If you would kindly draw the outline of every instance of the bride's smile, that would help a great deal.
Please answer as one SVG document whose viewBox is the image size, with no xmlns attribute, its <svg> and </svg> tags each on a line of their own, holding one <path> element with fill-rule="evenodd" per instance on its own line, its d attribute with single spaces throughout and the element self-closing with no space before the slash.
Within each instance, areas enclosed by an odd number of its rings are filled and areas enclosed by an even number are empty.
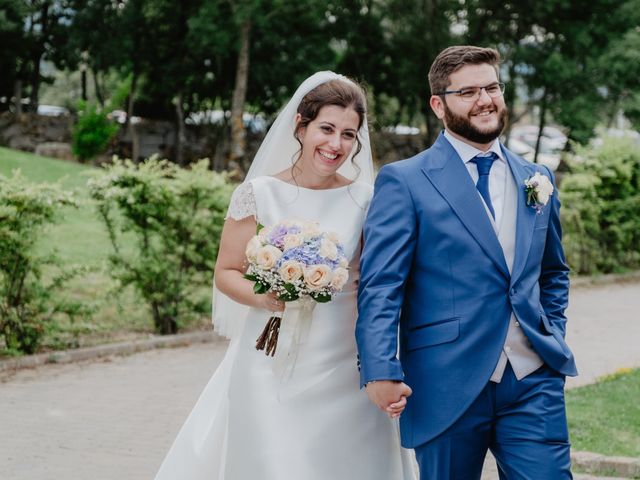
<svg viewBox="0 0 640 480">
<path fill-rule="evenodd" d="M 300 130 L 298 137 L 302 144 L 302 155 L 299 163 L 305 182 L 321 185 L 334 178 L 337 171 L 347 159 L 353 150 L 360 119 L 355 110 L 334 105 L 328 105 L 321 108 L 316 118 Z"/>
</svg>

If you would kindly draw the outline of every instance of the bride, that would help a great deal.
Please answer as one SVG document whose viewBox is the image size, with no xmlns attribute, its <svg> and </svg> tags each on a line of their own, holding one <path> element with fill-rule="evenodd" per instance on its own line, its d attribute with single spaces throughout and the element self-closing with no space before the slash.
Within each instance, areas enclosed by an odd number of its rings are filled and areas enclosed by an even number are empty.
<svg viewBox="0 0 640 480">
<path fill-rule="evenodd" d="M 276 120 L 260 148 L 244 182 L 234 191 L 222 235 L 215 275 L 217 290 L 214 317 L 217 332 L 232 338 L 227 354 L 205 389 L 162 464 L 155 480 L 183 480 L 411 480 L 415 478 L 410 453 L 400 447 L 397 418 L 405 407 L 405 398 L 382 411 L 371 405 L 359 385 L 355 339 L 356 297 L 362 224 L 372 195 L 373 167 L 366 120 L 366 101 L 361 87 L 345 77 L 329 72 L 318 72 L 303 82 Z M 271 312 L 284 311 L 283 331 L 292 305 L 281 302 L 272 294 L 254 294 L 252 282 L 242 277 L 246 267 L 245 247 L 259 225 L 269 225 L 292 218 L 316 221 L 321 230 L 338 233 L 350 263 L 348 284 L 328 303 L 314 305 L 308 332 L 303 338 L 281 339 L 274 359 L 255 349 L 255 343 Z"/>
</svg>

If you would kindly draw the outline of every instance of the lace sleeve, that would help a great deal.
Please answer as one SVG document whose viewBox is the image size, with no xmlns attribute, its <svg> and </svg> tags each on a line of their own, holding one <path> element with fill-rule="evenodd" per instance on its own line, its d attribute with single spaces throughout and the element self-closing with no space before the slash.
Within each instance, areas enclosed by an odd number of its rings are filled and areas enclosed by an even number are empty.
<svg viewBox="0 0 640 480">
<path fill-rule="evenodd" d="M 230 218 L 234 220 L 241 220 L 250 216 L 256 216 L 257 212 L 255 199 L 252 186 L 250 182 L 244 182 L 237 187 L 233 192 L 227 213 L 225 219 Z"/>
</svg>

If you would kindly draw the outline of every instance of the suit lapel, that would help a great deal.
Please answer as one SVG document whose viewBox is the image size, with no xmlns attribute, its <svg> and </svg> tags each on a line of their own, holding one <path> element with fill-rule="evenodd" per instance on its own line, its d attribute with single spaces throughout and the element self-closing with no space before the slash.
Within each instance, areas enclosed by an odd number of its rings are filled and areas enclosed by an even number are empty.
<svg viewBox="0 0 640 480">
<path fill-rule="evenodd" d="M 475 186 L 464 164 L 455 150 L 441 134 L 430 150 L 429 163 L 421 169 L 440 194 L 448 203 L 463 224 L 506 278 L 510 277 L 502 249 L 482 201 L 479 197 Z"/>
<path fill-rule="evenodd" d="M 528 207 L 526 200 L 526 193 L 524 187 L 524 181 L 535 173 L 535 168 L 531 165 L 525 164 L 503 147 L 503 151 L 515 180 L 517 188 L 517 203 L 516 238 L 515 256 L 511 280 L 513 285 L 516 281 L 524 269 L 531 246 L 536 217 L 535 209 Z"/>
</svg>

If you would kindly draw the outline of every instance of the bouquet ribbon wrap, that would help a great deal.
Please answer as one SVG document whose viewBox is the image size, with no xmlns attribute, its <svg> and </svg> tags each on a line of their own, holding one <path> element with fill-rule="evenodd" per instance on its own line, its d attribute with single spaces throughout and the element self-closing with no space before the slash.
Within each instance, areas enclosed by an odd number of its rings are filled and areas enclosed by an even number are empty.
<svg viewBox="0 0 640 480">
<path fill-rule="evenodd" d="M 297 359 L 300 346 L 307 342 L 312 320 L 312 314 L 317 302 L 309 297 L 305 296 L 295 301 L 287 302 L 286 307 L 283 313 L 279 335 L 278 348 L 274 356 L 274 360 L 272 367 L 274 374 L 279 377 L 281 382 L 288 380 L 292 376 Z"/>
</svg>

